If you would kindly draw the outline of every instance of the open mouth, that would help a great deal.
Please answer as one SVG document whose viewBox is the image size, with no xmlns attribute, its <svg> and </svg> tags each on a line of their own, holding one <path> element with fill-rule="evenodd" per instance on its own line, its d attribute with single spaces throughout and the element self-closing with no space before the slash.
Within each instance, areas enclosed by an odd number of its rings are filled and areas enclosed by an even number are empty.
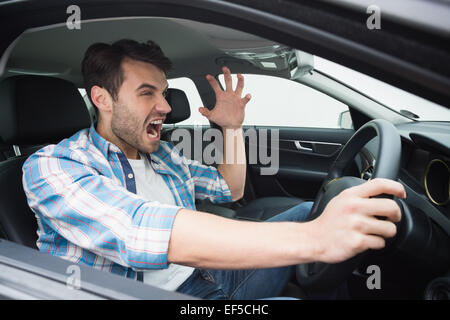
<svg viewBox="0 0 450 320">
<path fill-rule="evenodd" d="M 163 121 L 164 120 L 161 119 L 157 120 L 151 121 L 147 127 L 147 134 L 148 134 L 150 138 L 156 138 L 160 136 L 160 133 Z"/>
</svg>

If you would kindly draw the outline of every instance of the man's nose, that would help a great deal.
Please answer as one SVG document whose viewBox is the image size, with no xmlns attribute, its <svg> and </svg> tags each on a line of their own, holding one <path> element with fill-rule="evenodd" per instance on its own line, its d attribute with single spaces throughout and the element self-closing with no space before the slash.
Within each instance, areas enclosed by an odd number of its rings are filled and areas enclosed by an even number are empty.
<svg viewBox="0 0 450 320">
<path fill-rule="evenodd" d="M 166 114 L 170 112 L 172 110 L 171 107 L 164 96 L 162 94 L 161 97 L 158 102 L 155 109 L 159 112 L 162 113 Z"/>
</svg>

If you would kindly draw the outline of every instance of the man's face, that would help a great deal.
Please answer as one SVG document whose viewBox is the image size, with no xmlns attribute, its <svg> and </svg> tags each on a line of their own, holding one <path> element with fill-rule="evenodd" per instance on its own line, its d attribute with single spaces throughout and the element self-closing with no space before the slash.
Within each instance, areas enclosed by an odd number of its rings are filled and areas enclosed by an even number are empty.
<svg viewBox="0 0 450 320">
<path fill-rule="evenodd" d="M 168 84 L 164 72 L 160 70 L 154 65 L 144 62 L 127 59 L 122 62 L 122 68 L 124 76 L 124 80 L 119 90 L 117 100 L 113 104 L 111 123 L 111 129 L 113 134 L 117 137 L 121 144 L 121 149 L 128 155 L 132 154 L 137 150 L 143 153 L 151 153 L 157 150 L 159 145 L 161 127 L 167 113 L 172 110 L 165 99 Z"/>
</svg>

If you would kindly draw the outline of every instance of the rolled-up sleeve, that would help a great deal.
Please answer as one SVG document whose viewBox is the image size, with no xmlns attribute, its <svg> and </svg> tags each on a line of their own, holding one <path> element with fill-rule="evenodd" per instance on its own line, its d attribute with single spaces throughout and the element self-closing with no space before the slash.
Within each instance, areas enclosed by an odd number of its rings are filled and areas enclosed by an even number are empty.
<svg viewBox="0 0 450 320">
<path fill-rule="evenodd" d="M 156 202 L 149 202 L 129 191 L 115 178 L 100 173 L 95 167 L 91 166 L 85 154 L 80 151 L 63 148 L 59 150 L 42 150 L 32 155 L 23 165 L 23 184 L 30 208 L 49 226 L 61 236 L 78 246 L 119 264 L 136 270 L 166 268 L 168 247 L 173 224 L 177 213 L 181 207 L 166 205 Z"/>
<path fill-rule="evenodd" d="M 211 166 L 207 166 L 202 164 L 198 161 L 191 160 L 187 162 L 192 179 L 193 177 L 195 188 L 195 197 L 200 200 L 207 199 L 214 203 L 219 203 L 232 202 L 231 192 L 226 182 L 216 168 Z"/>
</svg>

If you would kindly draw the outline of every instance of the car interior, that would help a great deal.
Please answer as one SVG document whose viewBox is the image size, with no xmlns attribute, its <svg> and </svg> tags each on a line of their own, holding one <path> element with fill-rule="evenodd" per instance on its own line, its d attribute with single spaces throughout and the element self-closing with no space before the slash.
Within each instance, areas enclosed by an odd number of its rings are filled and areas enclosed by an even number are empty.
<svg viewBox="0 0 450 320">
<path fill-rule="evenodd" d="M 84 22 L 81 30 L 70 30 L 63 24 L 29 29 L 14 42 L 2 58 L 5 69 L 0 81 L 0 237 L 36 250 L 37 226 L 34 214 L 28 206 L 22 185 L 22 165 L 30 154 L 49 144 L 57 143 L 95 122 L 96 114 L 88 99 L 79 90 L 84 88 L 81 72 L 81 61 L 87 48 L 94 42 L 111 43 L 119 39 L 130 38 L 143 42 L 150 39 L 159 44 L 174 66 L 167 76 L 168 79 L 189 78 L 195 85 L 204 106 L 212 108 L 215 103 L 214 93 L 205 78 L 205 74 L 212 74 L 218 79 L 222 66 L 228 66 L 232 73 L 267 75 L 295 81 L 327 95 L 348 105 L 352 126 L 345 128 L 244 126 L 258 131 L 276 128 L 279 132 L 279 147 L 269 152 L 279 152 L 279 169 L 275 175 L 262 175 L 265 164 L 260 161 L 248 164 L 244 197 L 236 202 L 220 205 L 205 201 L 196 202 L 198 210 L 234 219 L 263 221 L 305 201 L 313 201 L 320 191 L 335 160 L 356 131 L 371 120 L 381 118 L 395 125 L 401 138 L 399 178 L 411 196 L 408 216 L 397 244 L 364 257 L 349 276 L 349 289 L 352 298 L 386 299 L 423 298 L 425 294 L 434 295 L 449 294 L 449 287 L 433 286 L 433 281 L 447 276 L 450 269 L 450 209 L 449 194 L 450 136 L 448 123 L 414 121 L 317 70 L 307 62 L 303 64 L 300 58 L 302 53 L 282 44 L 247 33 L 212 24 L 173 18 L 123 18 L 119 19 L 101 19 Z M 210 126 L 176 125 L 190 118 L 199 106 L 193 106 L 182 88 L 170 87 L 167 99 L 172 109 L 165 122 L 160 139 L 176 144 L 172 137 L 174 129 L 181 127 L 190 131 L 205 130 Z M 372 137 L 342 171 L 341 175 L 357 177 L 366 180 L 372 178 L 377 161 L 379 144 L 378 137 Z M 367 267 L 374 264 L 383 266 L 383 288 L 381 292 L 367 289 Z M 303 298 L 307 295 L 298 279 L 293 278 L 283 294 Z M 251 141 L 246 140 L 247 152 Z"/>
</svg>

